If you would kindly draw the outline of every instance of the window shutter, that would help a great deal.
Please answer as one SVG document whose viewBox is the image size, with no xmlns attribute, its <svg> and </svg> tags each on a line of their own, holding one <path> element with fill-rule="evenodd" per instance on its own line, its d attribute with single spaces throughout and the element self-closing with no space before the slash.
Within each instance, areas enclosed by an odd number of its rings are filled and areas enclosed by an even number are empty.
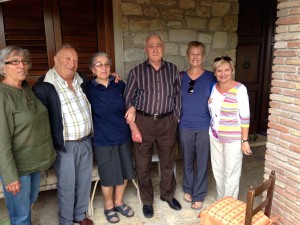
<svg viewBox="0 0 300 225">
<path fill-rule="evenodd" d="M 2 3 L 3 22 L 5 34 L 4 33 L 5 38 L 6 46 L 10 45 L 14 45 L 26 48 L 30 51 L 32 63 L 33 65 L 30 71 L 30 75 L 28 78 L 29 81 L 35 80 L 37 78 L 34 76 L 39 76 L 45 73 L 48 68 L 48 64 L 46 42 L 45 32 L 44 25 L 44 20 L 43 9 L 41 0 L 16 0 Z"/>
<path fill-rule="evenodd" d="M 88 68 L 89 64 L 89 59 L 92 55 L 92 53 L 97 52 L 98 47 L 97 40 L 96 14 L 95 5 L 95 0 L 85 0 L 84 3 L 80 0 L 61 0 L 59 4 L 60 14 L 60 18 L 62 41 L 64 43 L 68 43 L 72 45 L 78 49 L 79 57 L 79 70 L 84 73 L 91 73 Z"/>
<path fill-rule="evenodd" d="M 31 84 L 40 76 L 45 74 L 54 64 L 53 59 L 55 53 L 58 47 L 62 44 L 69 43 L 78 49 L 79 55 L 79 71 L 86 74 L 92 74 L 88 68 L 89 60 L 93 53 L 100 51 L 105 51 L 110 55 L 114 65 L 114 42 L 112 0 L 21 0 L 8 1 L 0 4 L 0 48 L 10 45 L 16 45 L 26 48 L 30 51 L 33 66 L 30 71 L 30 75 L 28 79 Z M 115 71 L 113 66 L 112 71 Z"/>
</svg>

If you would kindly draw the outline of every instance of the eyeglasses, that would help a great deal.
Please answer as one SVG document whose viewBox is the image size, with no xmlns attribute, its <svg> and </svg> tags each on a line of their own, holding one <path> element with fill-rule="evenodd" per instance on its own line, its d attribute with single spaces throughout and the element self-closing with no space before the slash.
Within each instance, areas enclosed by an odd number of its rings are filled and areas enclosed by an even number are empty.
<svg viewBox="0 0 300 225">
<path fill-rule="evenodd" d="M 190 80 L 189 83 L 188 93 L 191 94 L 193 94 L 194 90 L 195 80 Z"/>
<path fill-rule="evenodd" d="M 214 62 L 221 61 L 219 60 L 224 60 L 229 62 L 233 60 L 228 56 L 218 56 L 220 57 L 216 57 L 214 60 Z"/>
<path fill-rule="evenodd" d="M 31 61 L 30 60 L 22 59 L 21 61 L 17 59 L 13 59 L 13 60 L 5 62 L 5 64 L 15 65 L 19 65 L 22 61 L 23 65 L 30 65 L 31 63 Z"/>
<path fill-rule="evenodd" d="M 103 64 L 99 62 L 97 63 L 95 63 L 94 66 L 96 66 L 98 68 L 103 68 L 101 67 L 110 68 L 111 64 L 110 66 L 110 63 L 105 63 Z"/>
<path fill-rule="evenodd" d="M 150 44 L 146 46 L 151 49 L 157 48 L 160 48 L 164 45 L 160 44 Z"/>
</svg>

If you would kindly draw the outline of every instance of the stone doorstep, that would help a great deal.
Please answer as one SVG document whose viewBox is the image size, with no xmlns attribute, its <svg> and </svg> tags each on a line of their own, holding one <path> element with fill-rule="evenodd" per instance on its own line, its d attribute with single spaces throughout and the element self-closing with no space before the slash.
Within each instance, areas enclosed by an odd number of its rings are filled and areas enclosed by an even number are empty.
<svg viewBox="0 0 300 225">
<path fill-rule="evenodd" d="M 256 141 L 250 141 L 249 143 L 251 148 L 252 147 L 256 147 L 266 145 L 267 140 L 267 136 L 262 135 L 258 134 L 257 133 L 257 137 Z"/>
</svg>

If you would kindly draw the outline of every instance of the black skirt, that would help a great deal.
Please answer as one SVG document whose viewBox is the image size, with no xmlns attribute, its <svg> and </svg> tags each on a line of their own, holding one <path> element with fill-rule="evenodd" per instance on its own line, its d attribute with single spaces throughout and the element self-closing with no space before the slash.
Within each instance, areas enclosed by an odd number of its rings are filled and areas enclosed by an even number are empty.
<svg viewBox="0 0 300 225">
<path fill-rule="evenodd" d="M 124 184 L 124 180 L 130 180 L 135 179 L 135 173 L 133 164 L 133 160 L 132 145 L 131 141 L 119 145 L 100 147 L 95 147 L 94 151 L 94 155 L 96 159 L 98 166 L 98 170 L 100 178 L 101 186 L 111 186 L 120 185 Z"/>
</svg>

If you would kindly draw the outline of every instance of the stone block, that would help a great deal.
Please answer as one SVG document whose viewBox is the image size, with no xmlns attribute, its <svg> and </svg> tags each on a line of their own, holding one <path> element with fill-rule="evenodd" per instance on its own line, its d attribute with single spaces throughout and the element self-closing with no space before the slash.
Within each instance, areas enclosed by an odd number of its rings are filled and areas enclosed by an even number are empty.
<svg viewBox="0 0 300 225">
<path fill-rule="evenodd" d="M 122 3 L 122 15 L 139 16 L 143 15 L 142 9 L 140 5 L 132 3 Z"/>
<path fill-rule="evenodd" d="M 174 42 L 180 42 L 187 43 L 193 40 L 196 40 L 197 34 L 198 33 L 194 30 L 186 29 L 182 29 L 180 30 L 170 30 L 169 33 L 169 41 Z"/>
</svg>

